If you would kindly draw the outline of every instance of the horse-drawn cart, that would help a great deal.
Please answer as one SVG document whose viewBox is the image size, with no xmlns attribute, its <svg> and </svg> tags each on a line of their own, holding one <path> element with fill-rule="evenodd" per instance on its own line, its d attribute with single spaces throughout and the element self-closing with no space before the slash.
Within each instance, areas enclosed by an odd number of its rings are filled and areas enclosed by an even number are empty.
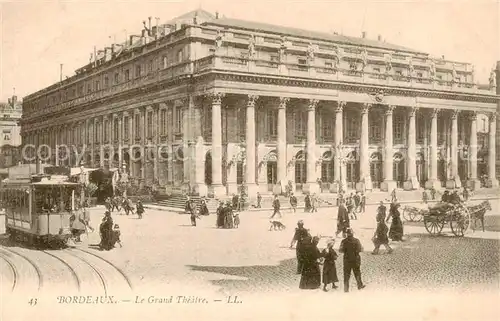
<svg viewBox="0 0 500 321">
<path fill-rule="evenodd" d="M 464 236 L 468 230 L 471 224 L 471 214 L 468 208 L 463 204 L 458 204 L 454 205 L 445 203 L 446 204 L 440 204 L 436 207 L 425 210 L 422 211 L 424 225 L 427 231 L 432 235 L 437 235 L 441 233 L 445 225 L 449 223 L 452 233 L 456 236 Z"/>
<path fill-rule="evenodd" d="M 405 221 L 410 222 L 418 222 L 422 221 L 423 217 L 423 212 L 427 211 L 427 209 L 423 209 L 411 206 L 404 206 L 402 210 L 402 214 Z"/>
</svg>

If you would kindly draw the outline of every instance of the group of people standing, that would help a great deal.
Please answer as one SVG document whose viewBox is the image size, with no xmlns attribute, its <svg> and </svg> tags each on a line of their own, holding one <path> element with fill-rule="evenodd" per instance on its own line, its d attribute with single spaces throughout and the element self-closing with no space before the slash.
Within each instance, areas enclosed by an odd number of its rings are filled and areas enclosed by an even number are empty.
<svg viewBox="0 0 500 321">
<path fill-rule="evenodd" d="M 116 209 L 117 212 L 120 212 L 122 208 L 127 216 L 130 213 L 134 214 L 134 206 L 132 201 L 128 198 L 120 196 L 114 196 L 113 198 L 109 197 L 105 200 L 105 206 L 107 211 L 112 212 Z M 142 202 L 138 200 L 135 207 L 135 211 L 141 220 L 144 212 L 144 208 Z"/>
<path fill-rule="evenodd" d="M 339 207 L 342 202 L 346 207 L 347 211 L 349 215 L 353 219 L 357 219 L 357 213 L 364 213 L 366 206 L 366 197 L 364 193 L 357 192 L 355 193 L 351 192 L 349 195 L 345 196 L 343 191 L 338 194 L 337 204 Z"/>
<path fill-rule="evenodd" d="M 320 251 L 318 245 L 320 238 L 316 236 L 312 238 L 308 230 L 304 229 L 304 221 L 299 221 L 293 238 L 290 245 L 291 249 L 296 243 L 297 270 L 297 274 L 301 274 L 299 289 L 318 289 L 323 282 L 323 291 L 328 291 L 328 287 L 331 283 L 332 289 L 338 288 L 335 283 L 339 282 L 335 262 L 339 256 L 334 249 L 335 240 L 329 240 L 326 248 Z M 343 239 L 340 245 L 339 252 L 343 254 L 344 291 L 349 293 L 349 285 L 352 272 L 355 277 L 358 289 L 363 289 L 365 286 L 362 281 L 361 276 L 361 259 L 360 254 L 363 250 L 362 246 L 359 240 L 355 238 L 352 229 L 346 228 L 346 238 Z M 322 264 L 323 267 L 322 272 L 320 267 Z"/>
<path fill-rule="evenodd" d="M 225 203 L 221 201 L 216 211 L 217 215 L 217 219 L 216 224 L 217 228 L 230 229 L 234 228 L 238 228 L 240 223 L 239 214 L 237 211 L 237 208 L 233 208 L 232 204 L 228 201 Z"/>
</svg>

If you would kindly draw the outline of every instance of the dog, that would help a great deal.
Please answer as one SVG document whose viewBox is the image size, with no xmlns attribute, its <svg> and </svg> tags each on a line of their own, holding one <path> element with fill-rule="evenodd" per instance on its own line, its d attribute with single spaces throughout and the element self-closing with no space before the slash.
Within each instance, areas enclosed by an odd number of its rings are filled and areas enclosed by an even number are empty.
<svg viewBox="0 0 500 321">
<path fill-rule="evenodd" d="M 271 224 L 269 230 L 270 231 L 274 229 L 275 231 L 278 230 L 280 231 L 286 229 L 286 226 L 282 223 L 280 221 L 272 220 L 270 222 Z"/>
</svg>

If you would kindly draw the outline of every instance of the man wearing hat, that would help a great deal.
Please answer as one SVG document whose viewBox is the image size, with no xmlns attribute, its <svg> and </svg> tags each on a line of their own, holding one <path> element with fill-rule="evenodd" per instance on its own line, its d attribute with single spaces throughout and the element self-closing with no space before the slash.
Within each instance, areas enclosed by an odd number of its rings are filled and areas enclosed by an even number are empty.
<svg viewBox="0 0 500 321">
<path fill-rule="evenodd" d="M 354 238 L 352 229 L 348 228 L 346 231 L 347 237 L 343 239 L 340 245 L 339 252 L 343 254 L 343 261 L 344 283 L 344 292 L 349 292 L 349 283 L 351 274 L 351 270 L 353 272 L 357 283 L 358 289 L 362 289 L 366 286 L 362 283 L 360 267 L 361 267 L 361 260 L 360 253 L 364 250 L 358 238 Z"/>
<path fill-rule="evenodd" d="M 295 233 L 291 242 L 290 247 L 291 249 L 295 243 L 297 243 L 296 248 L 296 256 L 298 264 L 297 267 L 297 274 L 300 274 L 302 272 L 303 264 L 303 248 L 305 244 L 306 240 L 310 239 L 310 235 L 308 230 L 304 228 L 304 222 L 300 219 L 297 224 L 298 227 L 295 229 Z"/>
<path fill-rule="evenodd" d="M 338 208 L 337 227 L 336 238 L 342 231 L 342 236 L 346 238 L 346 229 L 350 227 L 350 220 L 349 216 L 348 211 L 344 205 L 345 201 L 344 199 L 339 199 L 340 204 Z"/>
</svg>

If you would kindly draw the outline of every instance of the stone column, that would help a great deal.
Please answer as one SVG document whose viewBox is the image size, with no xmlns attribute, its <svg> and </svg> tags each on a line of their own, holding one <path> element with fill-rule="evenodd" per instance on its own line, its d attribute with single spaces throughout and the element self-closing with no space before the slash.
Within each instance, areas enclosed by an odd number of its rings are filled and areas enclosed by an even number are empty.
<svg viewBox="0 0 500 321">
<path fill-rule="evenodd" d="M 152 123 L 153 127 L 152 131 L 153 137 L 153 153 L 154 157 L 153 162 L 154 162 L 153 167 L 153 183 L 159 177 L 158 173 L 159 167 L 158 147 L 159 143 L 159 130 L 158 121 L 159 107 L 160 106 L 156 105 L 153 108 L 153 118 Z"/>
<path fill-rule="evenodd" d="M 290 99 L 286 97 L 280 97 L 278 112 L 277 137 L 277 152 L 278 156 L 277 167 L 277 179 L 280 190 L 280 192 L 284 192 L 287 184 L 287 157 L 286 153 L 287 149 L 286 128 L 286 106 Z M 276 188 L 274 192 L 279 192 Z"/>
<path fill-rule="evenodd" d="M 419 108 L 413 107 L 409 111 L 408 126 L 408 135 L 407 166 L 408 180 L 405 185 L 407 185 L 405 189 L 416 189 L 421 188 L 417 177 L 416 164 L 416 114 Z"/>
<path fill-rule="evenodd" d="M 246 176 L 246 180 L 247 192 L 249 196 L 254 197 L 258 191 L 259 187 L 256 183 L 256 150 L 255 109 L 255 103 L 259 97 L 255 95 L 249 95 L 248 98 L 246 113 Z"/>
<path fill-rule="evenodd" d="M 397 185 L 393 178 L 393 116 L 394 106 L 388 105 L 385 114 L 386 115 L 385 128 L 385 138 L 384 147 L 385 151 L 384 168 L 384 180 L 381 185 L 381 191 L 391 192 Z"/>
<path fill-rule="evenodd" d="M 347 102 L 342 101 L 338 101 L 335 112 L 335 138 L 334 136 L 335 144 L 335 152 L 336 154 L 334 160 L 334 178 L 335 182 L 334 191 L 339 191 L 340 187 L 345 190 L 345 184 L 343 183 L 345 180 L 345 173 L 341 173 L 342 169 L 342 158 L 343 158 L 341 146 L 343 143 L 343 110 Z"/>
<path fill-rule="evenodd" d="M 99 120 L 100 125 L 99 132 L 100 138 L 99 136 L 100 155 L 100 167 L 103 168 L 105 167 L 105 163 L 104 156 L 105 155 L 104 150 L 104 132 L 105 127 L 104 124 L 104 118 L 102 115 Z"/>
<path fill-rule="evenodd" d="M 450 154 L 451 169 L 450 178 L 447 182 L 447 188 L 452 188 L 461 187 L 461 182 L 458 173 L 458 110 L 453 110 L 451 117 L 451 138 L 450 136 L 451 143 Z"/>
<path fill-rule="evenodd" d="M 480 182 L 477 176 L 477 155 L 478 151 L 477 132 L 477 113 L 473 111 L 470 116 L 471 124 L 471 128 L 469 146 L 468 156 L 470 167 L 469 178 L 468 183 L 468 187 L 474 190 L 480 188 Z"/>
<path fill-rule="evenodd" d="M 499 188 L 499 183 L 496 177 L 496 147 L 495 142 L 496 144 L 496 117 L 497 117 L 496 113 L 492 113 L 489 118 L 489 137 L 488 141 L 489 145 L 488 156 L 488 187 L 493 188 Z"/>
<path fill-rule="evenodd" d="M 437 120 L 439 109 L 433 109 L 431 115 L 431 123 L 430 134 L 429 151 L 430 155 L 429 160 L 430 160 L 429 169 L 430 167 L 428 180 L 424 186 L 428 189 L 432 189 L 430 188 L 438 189 L 442 186 L 438 178 L 438 151 L 439 153 L 438 147 Z"/>
<path fill-rule="evenodd" d="M 145 147 L 147 143 L 147 139 L 146 116 L 146 112 L 147 112 L 145 108 L 140 108 L 139 110 L 140 116 L 140 120 L 141 128 L 140 126 L 141 148 L 140 146 L 141 154 L 141 158 L 140 179 L 140 183 L 139 185 L 141 189 L 144 187 L 146 176 L 146 161 L 147 163 L 148 159 L 146 156 L 146 149 Z"/>
<path fill-rule="evenodd" d="M 314 193 L 318 193 L 320 190 L 318 182 L 317 184 L 316 165 L 316 120 L 315 118 L 316 108 L 320 100 L 312 100 L 314 99 L 308 101 L 307 114 L 307 148 L 306 159 L 307 181 L 305 185 L 305 192 Z"/>
<path fill-rule="evenodd" d="M 358 190 L 361 189 L 363 192 L 366 188 L 368 190 L 372 190 L 372 183 L 370 174 L 369 153 L 369 111 L 373 104 L 364 103 L 362 107 L 361 112 L 361 126 L 360 149 L 360 160 L 359 164 L 360 168 L 360 182 Z"/>
<path fill-rule="evenodd" d="M 119 114 L 117 115 L 118 119 L 118 145 L 119 161 L 118 168 L 123 169 L 123 114 Z"/>
<path fill-rule="evenodd" d="M 222 183 L 222 126 L 221 105 L 222 99 L 226 94 L 219 92 L 215 92 L 210 95 L 212 102 L 212 169 L 212 185 L 214 192 L 215 197 L 221 196 L 226 194 L 226 190 Z"/>
</svg>

